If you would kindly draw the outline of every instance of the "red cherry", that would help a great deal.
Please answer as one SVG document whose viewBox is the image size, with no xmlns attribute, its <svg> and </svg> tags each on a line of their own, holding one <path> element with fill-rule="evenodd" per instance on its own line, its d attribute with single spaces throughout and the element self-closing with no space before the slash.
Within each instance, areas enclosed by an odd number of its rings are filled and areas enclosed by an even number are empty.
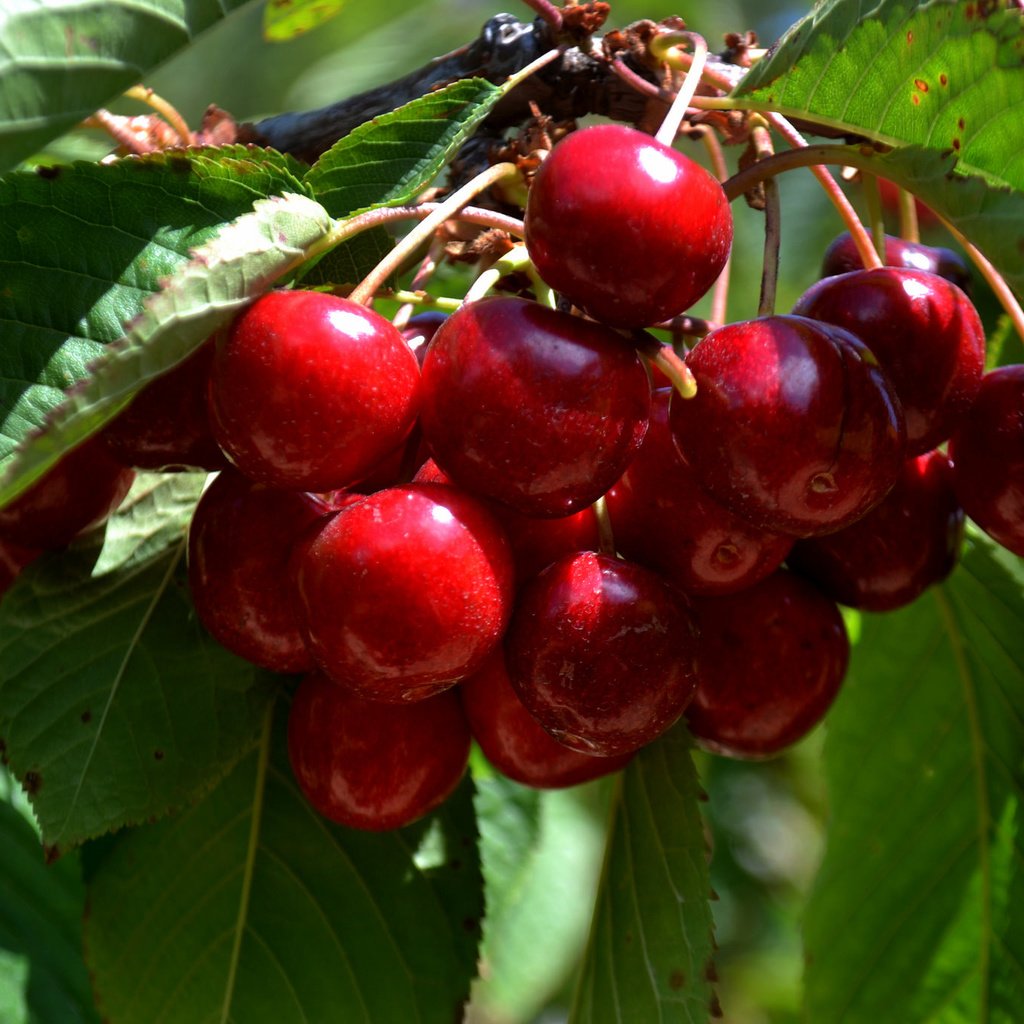
<svg viewBox="0 0 1024 1024">
<path fill-rule="evenodd" d="M 412 316 L 400 332 L 404 339 L 416 356 L 421 367 L 430 342 L 440 326 L 448 319 L 449 314 L 438 311 L 427 311 Z"/>
<path fill-rule="evenodd" d="M 560 788 L 579 784 L 619 770 L 631 759 L 631 754 L 614 757 L 598 757 L 576 751 L 556 741 L 533 717 L 522 703 L 509 680 L 503 652 L 499 648 L 477 672 L 460 683 L 458 689 L 473 737 L 490 763 L 505 776 L 525 785 L 537 788 Z"/>
<path fill-rule="evenodd" d="M 985 336 L 979 317 L 967 296 L 952 283 L 934 274 L 903 268 L 887 267 L 839 275 L 817 282 L 796 302 L 794 313 L 832 323 L 854 333 L 871 349 L 884 369 L 902 403 L 906 420 L 908 456 L 924 453 L 947 439 L 976 396 L 985 360 Z"/>
<path fill-rule="evenodd" d="M 454 690 L 408 706 L 373 702 L 362 699 L 315 672 L 305 677 L 296 691 L 289 714 L 288 743 L 293 774 L 304 795 L 319 813 L 342 826 L 382 832 L 407 825 L 439 806 L 456 787 L 466 768 L 471 742 L 468 724 Z"/>
<path fill-rule="evenodd" d="M 686 713 L 691 731 L 704 748 L 730 756 L 752 758 L 773 755 L 799 739 L 821 720 L 837 693 L 847 668 L 849 645 L 843 622 L 836 605 L 810 583 L 782 569 L 752 588 L 727 596 L 698 599 L 693 603 L 701 637 L 697 650 L 697 691 Z"/>
<path fill-rule="evenodd" d="M 597 125 L 573 132 L 557 144 L 542 164 L 531 186 L 525 214 L 526 242 L 529 255 L 546 283 L 592 316 L 615 327 L 646 327 L 680 314 L 705 294 L 720 274 L 728 257 L 732 240 L 732 219 L 728 202 L 718 181 L 700 165 L 642 132 L 622 125 Z"/>
<path fill-rule="evenodd" d="M 309 494 L 268 489 L 231 470 L 221 473 L 204 493 L 196 508 L 189 532 L 189 580 L 197 614 L 208 631 L 225 647 L 249 661 L 273 671 L 292 673 L 312 670 L 314 664 L 303 639 L 289 563 L 293 546 L 303 533 L 331 511 L 327 505 Z"/>
<path fill-rule="evenodd" d="M 696 594 L 726 593 L 752 585 L 779 567 L 792 547 L 793 537 L 762 530 L 724 508 L 699 486 L 693 472 L 678 452 L 669 427 L 670 390 L 662 389 L 653 393 L 650 426 L 641 448 L 621 479 L 607 492 L 606 501 L 617 548 L 622 555 L 660 573 L 684 591 Z"/>
<path fill-rule="evenodd" d="M 94 436 L 66 454 L 44 476 L 12 502 L 0 510 L 0 539 L 30 548 L 53 549 L 65 546 L 80 532 L 105 520 L 121 503 L 133 482 L 135 474 L 112 457 L 98 437 Z"/>
<path fill-rule="evenodd" d="M 626 755 L 660 735 L 676 721 L 692 697 L 695 636 L 683 599 L 654 574 L 641 567 L 595 552 L 581 552 L 562 558 L 542 572 L 522 591 L 505 641 L 510 681 L 526 708 L 557 740 L 583 753 L 607 756 Z"/>
<path fill-rule="evenodd" d="M 388 701 L 423 700 L 477 669 L 501 638 L 512 607 L 513 568 L 507 540 L 495 520 L 481 503 L 452 487 L 435 484 L 414 484 L 378 492 L 341 510 L 310 543 L 298 565 L 297 582 L 311 650 L 319 665 L 332 679 L 367 698 Z"/>
<path fill-rule="evenodd" d="M 698 342 L 686 358 L 699 387 L 693 400 L 672 399 L 669 418 L 678 446 L 704 488 L 723 505 L 761 528 L 802 537 L 832 532 L 857 520 L 886 496 L 904 463 L 905 430 L 900 403 L 869 349 L 853 335 L 834 326 L 795 316 L 772 316 L 724 326 Z"/>
<path fill-rule="evenodd" d="M 998 368 L 984 375 L 978 394 L 970 410 L 949 442 L 949 453 L 954 465 L 954 484 L 957 496 L 967 515 L 1002 546 L 1024 558 L 1024 365 L 1016 364 Z"/>
<path fill-rule="evenodd" d="M 939 275 L 969 294 L 972 280 L 969 268 L 963 258 L 953 250 L 943 247 L 935 247 L 909 241 L 887 234 L 885 238 L 885 253 L 883 262 L 887 266 L 914 269 Z M 830 243 L 823 257 L 821 277 L 828 277 L 865 269 L 863 262 L 850 234 L 845 231 Z"/>
<path fill-rule="evenodd" d="M 451 316 L 434 337 L 424 360 L 422 430 L 437 463 L 460 487 L 507 504 L 528 516 L 566 516 L 594 502 L 622 473 L 646 430 L 650 396 L 649 380 L 633 348 L 611 329 L 519 298 L 494 297 L 464 306 Z"/>
<path fill-rule="evenodd" d="M 896 483 L 885 499 L 858 522 L 834 534 L 797 542 L 789 558 L 790 567 L 813 581 L 825 594 L 844 605 L 877 612 L 888 611 L 910 603 L 928 587 L 945 579 L 956 565 L 963 533 L 963 511 L 954 493 L 952 465 L 944 453 L 937 450 L 907 461 Z"/>
<path fill-rule="evenodd" d="M 363 306 L 326 293 L 281 290 L 261 296 L 238 317 L 224 338 L 219 338 L 211 374 L 209 401 L 211 421 L 216 439 L 237 468 L 251 479 L 274 487 L 319 491 L 343 487 L 362 479 L 407 438 L 415 422 L 419 400 L 419 374 L 416 358 L 393 324 Z"/>
</svg>

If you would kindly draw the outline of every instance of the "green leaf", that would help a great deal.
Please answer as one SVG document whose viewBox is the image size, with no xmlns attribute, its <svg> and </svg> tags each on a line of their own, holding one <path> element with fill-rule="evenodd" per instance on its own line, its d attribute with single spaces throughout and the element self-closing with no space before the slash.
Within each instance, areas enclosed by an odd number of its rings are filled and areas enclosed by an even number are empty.
<svg viewBox="0 0 1024 1024">
<path fill-rule="evenodd" d="M 466 79 L 421 97 L 359 126 L 338 142 L 318 160 L 305 177 L 305 183 L 319 202 L 335 217 L 342 217 L 374 206 L 401 205 L 408 202 L 429 185 L 504 93 L 500 88 L 482 79 Z"/>
<path fill-rule="evenodd" d="M 664 1021 L 706 1024 L 715 998 L 709 979 L 713 949 L 712 920 L 709 906 L 710 886 L 706 846 L 698 803 L 701 795 L 685 728 L 681 726 L 639 752 L 622 775 L 614 806 L 614 816 L 589 944 L 570 1020 L 574 1024 L 653 1022 Z"/>
<path fill-rule="evenodd" d="M 805 931 L 808 1019 L 844 1022 L 1015 1022 L 1024 1002 L 1024 861 L 1019 838 L 1024 820 L 1024 570 L 1019 559 L 976 537 L 951 579 L 904 610 L 884 616 L 866 616 L 848 681 L 828 719 L 826 762 L 832 811 L 826 856 L 807 913 Z"/>
<path fill-rule="evenodd" d="M 44 862 L 36 829 L 4 794 L 14 782 L 0 769 L 0 976 L 0 1018 L 7 1024 L 98 1024 L 88 977 L 82 958 L 81 922 L 85 893 L 75 855 L 48 866 Z M 8 980 L 21 974 L 20 992 L 12 993 L 18 1005 L 4 998 L 4 980 Z"/>
<path fill-rule="evenodd" d="M 344 6 L 344 0 L 267 0 L 263 16 L 263 34 L 265 39 L 272 42 L 287 41 L 318 27 L 338 14 Z"/>
<path fill-rule="evenodd" d="M 0 604 L 0 742 L 13 770 L 28 791 L 51 856 L 105 831 L 164 815 L 212 786 L 251 743 L 275 681 L 257 682 L 256 670 L 220 647 L 199 627 L 189 597 L 184 562 L 185 530 L 203 482 L 202 474 L 142 475 L 104 531 L 94 530 L 66 551 L 45 556 L 26 570 Z"/>
<path fill-rule="evenodd" d="M 0 505 L 30 484 L 59 454 L 55 445 L 68 439 L 62 434 L 44 440 L 27 472 L 13 467 L 15 448 L 48 423 L 55 407 L 65 401 L 64 390 L 89 378 L 91 366 L 143 311 L 145 302 L 165 278 L 186 265 L 191 249 L 209 242 L 221 226 L 252 210 L 254 202 L 273 192 L 303 189 L 292 172 L 295 162 L 271 151 L 238 147 L 126 159 L 110 165 L 79 164 L 47 171 L 45 175 L 18 173 L 0 178 L 0 320 L 5 328 L 0 347 Z M 183 325 L 180 340 L 153 347 L 139 366 L 141 377 L 151 376 L 185 356 L 192 347 Z M 79 438 L 127 400 L 122 391 L 75 427 L 67 437 Z M 78 395 L 74 408 L 81 421 L 83 395 Z M 223 299 L 211 281 L 210 302 Z M 127 345 L 129 362 L 138 347 Z"/>
<path fill-rule="evenodd" d="M 290 775 L 282 712 L 279 725 L 207 799 L 171 819 L 118 837 L 91 880 L 85 934 L 88 958 L 102 1015 L 113 1024 L 158 1020 L 166 1024 L 214 1021 L 272 1021 L 278 1024 L 320 1021 L 451 1023 L 459 1019 L 474 970 L 482 897 L 470 782 L 466 782 L 434 815 L 401 831 L 373 834 L 342 828 L 323 819 L 307 804 Z"/>
<path fill-rule="evenodd" d="M 106 0 L 99 2 L 70 4 L 59 0 L 5 0 L 0 14 L 0 169 L 11 167 L 139 81 L 146 72 L 171 56 L 246 0 Z"/>
</svg>

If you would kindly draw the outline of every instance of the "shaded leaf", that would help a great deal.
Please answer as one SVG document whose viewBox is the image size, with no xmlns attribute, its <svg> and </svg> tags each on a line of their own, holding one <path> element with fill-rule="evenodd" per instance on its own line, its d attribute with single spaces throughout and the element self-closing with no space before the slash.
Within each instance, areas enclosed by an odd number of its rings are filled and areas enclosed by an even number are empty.
<svg viewBox="0 0 1024 1024">
<path fill-rule="evenodd" d="M 809 1019 L 840 1022 L 1017 1021 L 1024 998 L 1024 866 L 1020 841 L 1024 782 L 1024 572 L 1020 561 L 977 536 L 951 579 L 908 608 L 886 616 L 865 616 L 862 641 L 855 650 L 850 677 L 829 717 L 826 757 L 832 812 L 825 860 L 806 915 L 805 940 L 808 957 L 806 984 Z"/>
<path fill-rule="evenodd" d="M 0 604 L 0 736 L 12 769 L 29 791 L 45 842 L 55 854 L 111 829 L 161 816 L 210 787 L 251 744 L 274 683 L 257 681 L 256 669 L 219 647 L 198 624 L 189 597 L 183 557 L 185 530 L 203 481 L 203 475 L 142 476 L 105 529 L 87 534 L 67 551 L 47 555 L 26 570 Z"/>
<path fill-rule="evenodd" d="M 264 38 L 271 42 L 287 41 L 316 28 L 337 15 L 344 6 L 344 0 L 267 0 L 263 15 L 263 30 Z"/>
</svg>

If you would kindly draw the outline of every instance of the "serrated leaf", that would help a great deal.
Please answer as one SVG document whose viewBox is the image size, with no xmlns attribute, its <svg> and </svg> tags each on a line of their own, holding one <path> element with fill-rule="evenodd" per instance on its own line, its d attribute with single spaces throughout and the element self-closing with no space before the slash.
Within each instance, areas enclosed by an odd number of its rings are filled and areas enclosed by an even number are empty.
<svg viewBox="0 0 1024 1024">
<path fill-rule="evenodd" d="M 829 717 L 825 752 L 832 811 L 826 856 L 807 913 L 805 932 L 808 1019 L 849 1023 L 897 1020 L 902 1023 L 983 1021 L 1006 1024 L 1019 1020 L 1024 998 L 1024 862 L 1020 837 L 1024 816 L 1024 571 L 1019 560 L 976 537 L 951 580 L 908 608 L 885 616 L 865 616 L 862 640 L 855 650 L 850 677 Z"/>
<path fill-rule="evenodd" d="M 474 970 L 482 897 L 470 782 L 465 782 L 437 813 L 411 827 L 391 833 L 363 833 L 333 825 L 313 812 L 295 785 L 288 764 L 282 709 L 278 728 L 204 801 L 161 823 L 117 837 L 91 880 L 85 930 L 88 959 L 103 1017 L 115 1024 L 161 1019 L 163 1024 L 268 1021 L 283 1024 L 318 1021 L 372 1024 L 388 1021 L 450 1024 L 458 1019 Z"/>
<path fill-rule="evenodd" d="M 310 170 L 304 180 L 316 198 L 336 218 L 379 205 L 399 205 L 409 202 L 434 179 L 503 94 L 501 89 L 483 79 L 466 79 L 421 97 L 358 127 L 336 143 Z"/>
<path fill-rule="evenodd" d="M 609 844 L 588 947 L 570 1019 L 573 1024 L 672 1022 L 706 1024 L 714 995 L 709 978 L 713 947 L 709 870 L 703 828 L 698 805 L 700 791 L 685 727 L 680 726 L 640 751 L 622 774 L 620 791 L 616 795 Z"/>
<path fill-rule="evenodd" d="M 29 791 L 45 842 L 54 855 L 106 831 L 160 816 L 194 798 L 220 778 L 251 743 L 275 684 L 218 646 L 198 624 L 188 594 L 184 563 L 184 533 L 203 481 L 200 474 L 142 476 L 104 531 L 93 531 L 65 551 L 45 556 L 26 570 L 0 604 L 0 738 L 11 768 Z"/>
<path fill-rule="evenodd" d="M 344 6 L 344 0 L 267 0 L 263 15 L 263 34 L 265 39 L 272 42 L 287 41 L 318 27 L 338 14 Z"/>
<path fill-rule="evenodd" d="M 94 1010 L 88 976 L 82 959 L 81 920 L 85 894 L 76 857 L 71 856 L 49 866 L 44 863 L 37 834 L 31 823 L 1 794 L 15 783 L 0 769 L 0 956 L 18 957 L 24 966 L 16 1011 L 10 1004 L 1 1018 L 8 1024 L 31 1021 L 35 1024 L 99 1024 Z M 6 1007 L 0 994 L 0 1011 Z"/>
<path fill-rule="evenodd" d="M 0 107 L 0 169 L 10 168 L 138 82 L 145 73 L 171 56 L 246 0 L 180 0 L 171 4 L 157 0 L 107 0 L 103 2 L 70 4 L 59 0 L 5 0 L 0 9 Z"/>
</svg>

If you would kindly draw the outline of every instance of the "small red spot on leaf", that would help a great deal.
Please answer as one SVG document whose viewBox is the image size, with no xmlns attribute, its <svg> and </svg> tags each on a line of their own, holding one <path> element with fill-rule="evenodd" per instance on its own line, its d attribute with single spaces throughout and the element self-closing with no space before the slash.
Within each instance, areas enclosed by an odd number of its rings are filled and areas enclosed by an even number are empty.
<svg viewBox="0 0 1024 1024">
<path fill-rule="evenodd" d="M 958 127 L 962 132 L 965 128 L 965 118 L 961 116 L 958 120 Z"/>
<path fill-rule="evenodd" d="M 958 152 L 961 148 L 961 142 L 959 138 L 954 138 L 952 141 L 953 149 Z"/>
<path fill-rule="evenodd" d="M 912 31 L 907 31 L 906 36 L 907 46 L 912 45 L 914 36 Z"/>
<path fill-rule="evenodd" d="M 916 94 L 912 94 L 911 100 L 914 105 L 920 105 L 920 97 Z"/>
<path fill-rule="evenodd" d="M 677 991 L 683 988 L 685 984 L 685 975 L 683 971 L 677 968 L 670 973 L 668 981 L 669 986 L 673 991 Z"/>
<path fill-rule="evenodd" d="M 915 79 L 914 83 L 916 88 L 920 91 L 925 93 L 929 91 L 929 86 L 927 82 L 921 79 Z"/>
<path fill-rule="evenodd" d="M 948 75 L 945 73 L 940 73 L 939 78 L 939 82 L 942 87 L 948 86 Z"/>
</svg>

